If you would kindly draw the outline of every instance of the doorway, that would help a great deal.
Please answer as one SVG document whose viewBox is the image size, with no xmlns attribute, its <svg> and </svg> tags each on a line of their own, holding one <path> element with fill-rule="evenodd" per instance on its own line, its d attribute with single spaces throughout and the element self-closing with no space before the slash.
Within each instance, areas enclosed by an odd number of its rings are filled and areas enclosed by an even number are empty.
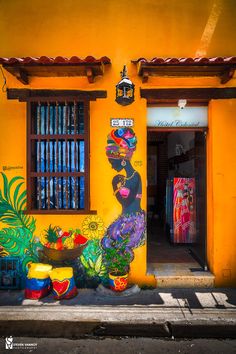
<svg viewBox="0 0 236 354">
<path fill-rule="evenodd" d="M 178 268 L 185 264 L 191 265 L 190 269 L 203 270 L 207 270 L 206 249 L 206 141 L 205 132 L 201 130 L 163 130 L 152 128 L 148 129 L 147 144 L 147 173 L 148 177 L 147 198 L 147 225 L 148 263 L 161 265 L 162 264 L 175 264 Z"/>
</svg>

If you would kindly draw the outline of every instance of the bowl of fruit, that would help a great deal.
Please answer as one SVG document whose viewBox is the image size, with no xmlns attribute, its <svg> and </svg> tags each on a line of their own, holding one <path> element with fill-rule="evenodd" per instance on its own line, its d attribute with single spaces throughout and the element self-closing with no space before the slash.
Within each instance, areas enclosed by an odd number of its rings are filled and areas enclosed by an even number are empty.
<svg viewBox="0 0 236 354">
<path fill-rule="evenodd" d="M 60 227 L 56 226 L 52 226 L 50 225 L 48 229 L 44 230 L 40 237 L 40 241 L 43 246 L 43 252 L 47 258 L 56 261 L 60 261 L 71 260 L 76 258 L 80 256 L 88 241 L 88 239 L 84 237 L 81 233 L 79 229 L 74 230 L 70 229 L 69 231 L 63 231 Z"/>
</svg>

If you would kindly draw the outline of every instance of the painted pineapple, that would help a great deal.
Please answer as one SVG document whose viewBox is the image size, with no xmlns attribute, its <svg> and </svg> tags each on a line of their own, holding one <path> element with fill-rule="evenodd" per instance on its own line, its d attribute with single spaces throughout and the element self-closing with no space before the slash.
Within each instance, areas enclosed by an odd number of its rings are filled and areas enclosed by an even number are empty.
<svg viewBox="0 0 236 354">
<path fill-rule="evenodd" d="M 58 239 L 57 228 L 56 226 L 52 227 L 50 223 L 48 230 L 44 230 L 43 234 L 40 236 L 40 240 L 43 245 L 48 248 L 55 248 Z"/>
</svg>

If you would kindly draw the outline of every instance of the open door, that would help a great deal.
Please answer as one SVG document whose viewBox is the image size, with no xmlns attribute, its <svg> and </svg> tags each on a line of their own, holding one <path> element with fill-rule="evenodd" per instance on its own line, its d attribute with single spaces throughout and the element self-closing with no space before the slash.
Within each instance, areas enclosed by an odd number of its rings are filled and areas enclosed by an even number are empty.
<svg viewBox="0 0 236 354">
<path fill-rule="evenodd" d="M 148 257 L 151 259 L 149 263 L 191 263 L 195 260 L 205 270 L 207 270 L 206 251 L 206 145 L 205 132 L 202 130 L 166 130 L 150 129 L 148 132 L 148 155 L 147 159 L 148 163 L 148 226 Z"/>
<path fill-rule="evenodd" d="M 207 215 L 206 192 L 206 132 L 195 132 L 194 161 L 195 170 L 196 192 L 196 241 L 191 245 L 190 249 L 191 251 L 203 268 L 205 270 L 207 270 L 206 245 L 207 240 L 206 237 L 206 213 Z"/>
</svg>

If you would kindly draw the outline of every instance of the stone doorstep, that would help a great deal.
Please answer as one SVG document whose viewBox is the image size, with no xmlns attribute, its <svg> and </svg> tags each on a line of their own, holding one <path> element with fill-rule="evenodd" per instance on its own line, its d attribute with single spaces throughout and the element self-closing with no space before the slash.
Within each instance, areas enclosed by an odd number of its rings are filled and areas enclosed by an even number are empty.
<svg viewBox="0 0 236 354">
<path fill-rule="evenodd" d="M 157 264 L 149 264 L 147 274 L 155 276 L 157 283 L 157 288 L 213 288 L 214 286 L 215 276 L 211 272 L 207 271 L 201 271 L 199 270 L 191 271 L 191 269 L 198 269 L 200 266 L 195 262 L 193 263 L 181 263 L 163 264 L 165 263 Z"/>
<path fill-rule="evenodd" d="M 36 308 L 31 306 L 0 307 L 0 335 L 5 336 L 11 335 L 16 336 L 49 337 L 74 338 L 104 336 L 131 336 L 160 337 L 197 338 L 201 337 L 206 338 L 236 338 L 236 311 L 231 309 L 221 310 L 216 309 L 200 310 L 195 310 L 191 313 L 187 308 L 160 308 L 153 306 L 105 306 L 101 307 L 95 306 L 76 306 L 72 308 L 65 306 L 60 306 L 60 311 L 53 306 Z"/>
<path fill-rule="evenodd" d="M 204 274 L 206 275 L 185 276 L 174 276 L 176 275 L 170 276 L 172 275 L 166 276 L 161 276 L 155 275 L 155 276 L 157 283 L 157 288 L 209 288 L 213 288 L 214 286 L 214 281 L 215 277 L 212 275 L 208 275 Z"/>
</svg>

